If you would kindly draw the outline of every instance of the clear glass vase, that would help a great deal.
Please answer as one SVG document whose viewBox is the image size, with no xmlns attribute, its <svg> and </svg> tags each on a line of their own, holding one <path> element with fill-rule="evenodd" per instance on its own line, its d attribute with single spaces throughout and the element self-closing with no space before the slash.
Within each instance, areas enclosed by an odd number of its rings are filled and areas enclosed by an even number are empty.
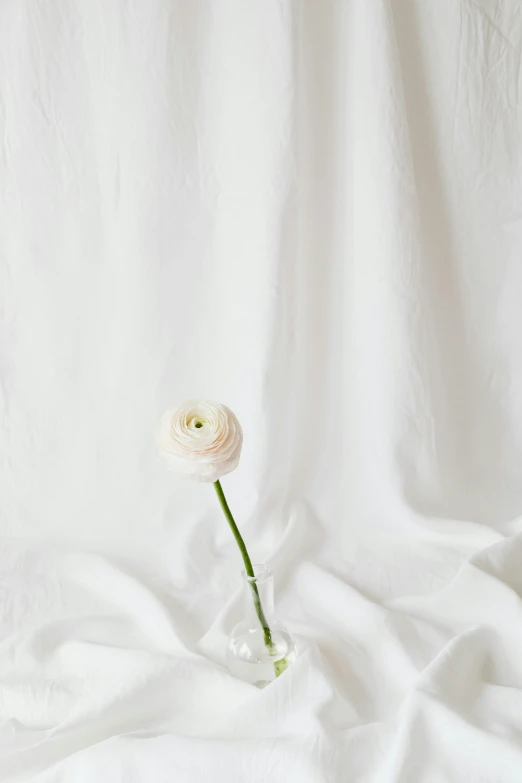
<svg viewBox="0 0 522 783">
<path fill-rule="evenodd" d="M 296 646 L 292 635 L 274 615 L 273 571 L 266 566 L 262 565 L 253 565 L 255 577 L 250 577 L 243 571 L 243 618 L 234 628 L 229 637 L 227 652 L 227 664 L 232 674 L 238 678 L 262 688 L 282 674 L 296 658 Z"/>
</svg>

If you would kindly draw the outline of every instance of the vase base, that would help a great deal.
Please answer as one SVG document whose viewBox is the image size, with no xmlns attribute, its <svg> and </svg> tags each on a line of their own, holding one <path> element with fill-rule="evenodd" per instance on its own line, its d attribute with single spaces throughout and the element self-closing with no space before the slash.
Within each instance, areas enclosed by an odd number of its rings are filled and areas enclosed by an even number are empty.
<svg viewBox="0 0 522 783">
<path fill-rule="evenodd" d="M 227 651 L 227 664 L 230 671 L 234 676 L 259 688 L 263 688 L 283 673 L 296 660 L 296 649 L 294 641 L 289 632 L 285 630 L 274 630 L 272 634 L 272 645 L 267 649 L 262 631 L 258 629 L 247 629 L 232 634 Z"/>
</svg>

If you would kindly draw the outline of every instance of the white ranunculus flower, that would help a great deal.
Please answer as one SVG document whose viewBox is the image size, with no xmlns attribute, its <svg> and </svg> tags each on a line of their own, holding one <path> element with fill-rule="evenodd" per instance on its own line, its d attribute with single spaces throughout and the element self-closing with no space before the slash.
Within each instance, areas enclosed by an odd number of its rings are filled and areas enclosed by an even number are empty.
<svg viewBox="0 0 522 783">
<path fill-rule="evenodd" d="M 157 440 L 160 452 L 172 470 L 195 480 L 205 482 L 214 482 L 235 469 L 239 461 L 242 445 L 242 429 L 234 413 L 224 405 L 204 400 L 189 400 L 173 410 L 167 411 L 162 418 Z"/>
</svg>

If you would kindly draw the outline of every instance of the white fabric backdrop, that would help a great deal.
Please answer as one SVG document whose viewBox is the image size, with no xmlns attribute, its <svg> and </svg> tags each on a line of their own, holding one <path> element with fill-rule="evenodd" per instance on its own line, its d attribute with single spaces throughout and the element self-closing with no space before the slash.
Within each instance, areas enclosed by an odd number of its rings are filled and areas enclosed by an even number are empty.
<svg viewBox="0 0 522 783">
<path fill-rule="evenodd" d="M 46 782 L 349 781 L 353 783 L 519 783 L 522 778 L 522 323 L 521 8 L 518 0 L 146 0 L 7 0 L 0 5 L 0 340 L 0 780 Z M 187 484 L 167 474 L 155 455 L 154 432 L 161 412 L 172 403 L 191 396 L 212 397 L 233 407 L 245 428 L 245 449 L 239 469 L 223 483 L 255 558 L 275 566 L 280 613 L 299 638 L 301 655 L 291 670 L 262 693 L 231 678 L 224 669 L 224 638 L 238 617 L 238 556 L 210 487 Z"/>
</svg>

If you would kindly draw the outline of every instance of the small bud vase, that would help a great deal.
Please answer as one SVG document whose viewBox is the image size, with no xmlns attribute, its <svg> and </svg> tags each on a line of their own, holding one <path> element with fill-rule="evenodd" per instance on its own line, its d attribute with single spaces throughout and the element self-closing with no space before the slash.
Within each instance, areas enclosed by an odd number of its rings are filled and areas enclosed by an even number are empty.
<svg viewBox="0 0 522 783">
<path fill-rule="evenodd" d="M 262 688 L 274 680 L 285 671 L 296 658 L 296 646 L 292 635 L 274 615 L 273 571 L 264 565 L 253 565 L 254 576 L 250 577 L 242 571 L 243 585 L 243 594 L 242 598 L 243 618 L 233 629 L 229 637 L 227 652 L 227 664 L 230 671 L 237 678 Z"/>
</svg>

